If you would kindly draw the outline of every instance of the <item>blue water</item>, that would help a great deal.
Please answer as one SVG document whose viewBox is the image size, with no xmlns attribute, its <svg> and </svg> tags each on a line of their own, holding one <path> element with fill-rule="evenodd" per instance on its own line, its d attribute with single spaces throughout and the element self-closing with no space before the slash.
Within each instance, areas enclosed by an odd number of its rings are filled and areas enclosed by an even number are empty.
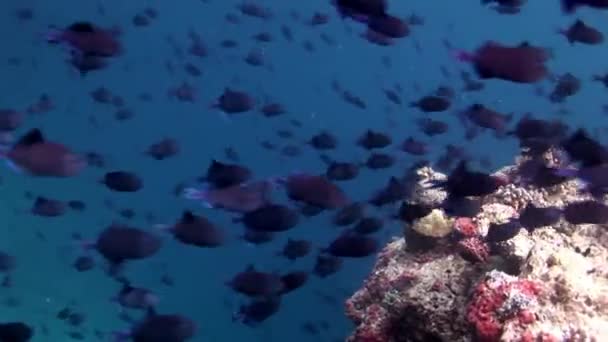
<svg viewBox="0 0 608 342">
<path fill-rule="evenodd" d="M 150 288 L 161 295 L 160 312 L 181 313 L 194 319 L 200 327 L 195 341 L 343 341 L 353 327 L 343 313 L 343 301 L 360 287 L 375 260 L 346 260 L 343 271 L 324 280 L 313 276 L 305 287 L 285 297 L 280 313 L 254 329 L 231 321 L 231 314 L 245 301 L 223 284 L 250 263 L 265 271 L 312 269 L 315 254 L 292 264 L 275 256 L 288 237 L 310 239 L 321 249 L 340 232 L 329 223 L 330 213 L 311 218 L 267 245 L 252 247 L 237 238 L 242 229 L 223 211 L 202 209 L 195 203 L 172 196 L 176 182 L 190 182 L 203 173 L 212 158 L 223 158 L 223 150 L 230 145 L 240 154 L 241 162 L 254 170 L 257 178 L 287 174 L 295 170 L 319 173 L 325 169 L 316 152 L 303 145 L 303 155 L 291 159 L 259 147 L 263 139 L 283 145 L 289 143 L 276 136 L 276 129 L 290 129 L 297 135 L 290 143 L 301 144 L 323 128 L 337 135 L 341 147 L 330 155 L 342 161 L 364 160 L 368 154 L 353 143 L 368 128 L 389 132 L 397 143 L 410 135 L 432 144 L 428 160 L 436 159 L 448 143 L 463 145 L 474 159 L 489 158 L 495 167 L 511 162 L 517 146 L 515 139 L 501 140 L 486 132 L 472 142 L 463 141 L 463 131 L 454 112 L 474 102 L 482 102 L 502 112 L 513 112 L 516 118 L 529 111 L 540 117 L 554 117 L 562 107 L 570 112 L 560 117 L 570 124 L 595 129 L 604 127 L 601 106 L 606 93 L 600 84 L 588 82 L 593 74 L 607 71 L 608 49 L 601 47 L 570 46 L 555 30 L 571 23 L 574 17 L 562 16 L 557 1 L 540 0 L 527 3 L 519 16 L 503 16 L 480 6 L 478 1 L 389 1 L 392 14 L 403 17 L 415 13 L 425 19 L 424 26 L 412 26 L 413 34 L 389 47 L 374 46 L 358 36 L 365 29 L 361 24 L 339 19 L 329 1 L 256 1 L 270 8 L 275 16 L 269 21 L 243 16 L 239 24 L 230 24 L 224 18 L 227 13 L 238 13 L 235 0 L 131 1 L 4 0 L 0 5 L 0 107 L 24 110 L 46 92 L 56 108 L 43 114 L 29 116 L 17 134 L 38 126 L 49 138 L 73 147 L 77 152 L 95 151 L 107 157 L 108 169 L 136 170 L 144 179 L 146 189 L 136 194 L 112 194 L 97 182 L 104 171 L 92 167 L 74 179 L 42 179 L 3 170 L 0 192 L 2 225 L 0 249 L 18 258 L 12 286 L 1 291 L 0 321 L 23 320 L 36 328 L 35 341 L 69 341 L 66 332 L 82 331 L 85 341 L 95 341 L 94 333 L 128 329 L 129 325 L 118 318 L 119 308 L 108 300 L 120 287 L 100 269 L 78 274 L 70 265 L 80 252 L 69 237 L 75 231 L 90 239 L 112 222 L 124 220 L 103 204 L 110 199 L 116 208 L 134 208 L 138 214 L 131 224 L 152 229 L 144 215 L 154 213 L 156 223 L 172 223 L 186 207 L 202 214 L 233 234 L 234 238 L 227 246 L 207 250 L 185 247 L 167 237 L 162 251 L 150 260 L 128 264 L 126 272 L 133 283 Z M 445 38 L 461 49 L 472 50 L 488 39 L 512 44 L 525 40 L 550 48 L 555 57 L 548 65 L 555 75 L 571 72 L 584 81 L 581 93 L 559 106 L 533 93 L 536 87 L 489 80 L 483 92 L 462 93 L 458 73 L 470 67 L 452 60 L 442 43 Z M 89 20 L 103 27 L 120 26 L 126 52 L 102 71 L 92 72 L 83 79 L 66 64 L 63 50 L 48 45 L 40 36 L 49 25 L 65 26 L 76 20 Z M 432 139 L 423 136 L 412 122 L 427 115 L 412 108 L 395 106 L 387 101 L 381 90 L 401 83 L 406 104 L 446 84 L 458 90 L 451 111 L 430 116 L 450 123 L 449 133 Z M 289 114 L 268 120 L 255 111 L 227 119 L 209 106 L 227 85 L 251 93 L 260 101 L 267 97 L 285 104 Z M 35 217 L 28 212 L 32 202 L 24 197 L 24 191 L 61 200 L 81 199 L 87 203 L 87 211 L 54 219 Z M 342 184 L 351 198 L 365 200 L 392 175 L 397 175 L 418 159 L 403 154 L 399 165 L 388 171 L 365 171 L 355 180 Z M 123 97 L 136 117 L 120 122 L 113 118 L 115 108 L 93 102 L 88 93 L 102 86 Z M 173 159 L 158 162 L 143 155 L 146 146 L 168 135 L 180 142 L 181 153 Z M 190 29 L 199 32 L 210 52 L 207 58 L 177 57 L 167 39 L 171 36 L 185 51 L 189 44 L 187 36 Z M 196 87 L 197 103 L 183 103 L 167 97 L 167 91 L 185 81 Z M 54 316 L 66 305 L 86 314 L 87 320 L 80 328 L 71 328 Z M 364 111 L 343 102 L 330 86 L 333 80 L 368 103 Z M 147 27 L 134 27 L 130 18 L 146 7 L 156 8 L 160 16 Z M 254 47 L 263 49 L 269 67 L 251 67 L 242 60 Z M 583 10 L 577 16 L 604 30 L 605 14 Z M 329 330 L 314 336 L 301 331 L 306 321 L 329 323 Z M 331 15 L 330 23 L 312 28 L 304 22 L 316 11 Z M 204 71 L 200 78 L 189 77 L 180 66 L 191 61 Z M 379 236 L 385 241 L 400 234 L 399 223 L 390 223 Z M 32 8 L 34 19 L 20 22 L 13 13 L 19 8 Z M 268 31 L 276 38 L 270 43 L 256 43 L 250 36 Z M 281 24 L 290 27 L 296 40 L 290 44 L 280 35 Z M 219 46 L 222 39 L 238 40 L 239 46 L 228 50 Z M 168 273 L 175 281 L 173 288 L 161 284 L 160 277 Z M 151 103 L 138 100 L 141 92 L 153 95 Z M 337 43 L 329 46 L 319 37 L 325 33 Z M 304 125 L 296 129 L 288 121 L 295 118 Z M 443 66 L 453 75 L 447 78 L 439 70 Z M 311 42 L 315 51 L 306 51 L 304 42 Z M 176 72 L 167 71 L 166 62 L 174 64 Z M 391 68 L 383 66 L 383 57 L 391 60 Z M 538 85 L 548 91 L 552 83 L 544 82 Z M 10 58 L 19 58 L 19 65 L 8 64 Z M 299 21 L 291 18 L 292 11 L 300 15 Z M 386 217 L 390 209 L 378 211 Z"/>
</svg>

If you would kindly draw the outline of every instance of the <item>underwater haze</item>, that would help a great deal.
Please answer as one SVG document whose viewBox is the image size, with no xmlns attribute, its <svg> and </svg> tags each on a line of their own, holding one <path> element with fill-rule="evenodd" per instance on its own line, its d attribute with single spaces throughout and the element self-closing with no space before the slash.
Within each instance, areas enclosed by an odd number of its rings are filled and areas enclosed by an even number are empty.
<svg viewBox="0 0 608 342">
<path fill-rule="evenodd" d="M 559 119 L 571 127 L 585 128 L 602 140 L 606 125 L 605 86 L 593 78 L 608 72 L 606 45 L 571 42 L 560 32 L 579 19 L 605 33 L 606 11 L 582 6 L 574 14 L 564 13 L 558 0 L 540 0 L 498 9 L 502 0 L 483 5 L 478 1 L 387 1 L 383 14 L 399 19 L 402 31 L 378 24 L 386 33 L 368 27 L 379 16 L 358 5 L 367 1 L 189 0 L 2 1 L 0 5 L 0 121 L 3 167 L 0 186 L 3 222 L 0 238 L 0 270 L 4 279 L 0 295 L 0 322 L 23 322 L 33 330 L 32 341 L 135 341 L 150 319 L 169 314 L 195 326 L 192 333 L 165 337 L 165 341 L 344 341 L 355 327 L 344 314 L 344 301 L 362 285 L 383 245 L 403 232 L 398 215 L 399 195 L 376 202 L 393 176 L 407 187 L 408 170 L 427 162 L 448 174 L 460 159 L 467 159 L 472 170 L 491 171 L 510 163 L 520 148 L 510 131 L 527 112 L 539 119 Z M 516 82 L 477 73 L 475 51 L 489 41 L 515 47 L 524 41 L 547 50 L 546 73 L 535 82 Z M 582 83 L 575 96 L 551 94 L 566 72 L 575 76 Z M 309 249 L 293 261 L 281 252 L 289 239 L 309 241 Z M 384 225 L 378 232 L 360 233 L 353 228 L 362 217 L 379 219 Z M 496 117 L 471 120 L 466 111 L 475 103 L 491 108 Z M 333 274 L 324 274 L 315 266 L 319 256 L 341 261 Z M 368 157 L 381 152 L 395 163 L 384 167 L 370 167 Z M 342 212 L 348 222 L 341 225 L 335 214 L 357 202 L 365 213 Z M 338 142 L 335 148 L 316 145 L 313 138 L 322 133 Z M 272 234 L 271 242 L 252 241 L 245 233 Z M 283 275 L 298 271 L 303 283 L 292 286 Z M 218 185 L 209 174 L 215 160 L 217 176 L 231 179 Z M 267 315 L 251 310 L 253 302 L 270 311 Z M 229 165 L 251 172 L 240 179 Z M 298 219 L 276 210 L 275 203 Z M 473 61 L 461 58 L 465 51 L 471 53 Z M 443 101 L 446 108 L 429 108 Z M 219 244 L 208 242 L 217 233 Z M 479 89 L 466 88 L 479 81 Z"/>
</svg>

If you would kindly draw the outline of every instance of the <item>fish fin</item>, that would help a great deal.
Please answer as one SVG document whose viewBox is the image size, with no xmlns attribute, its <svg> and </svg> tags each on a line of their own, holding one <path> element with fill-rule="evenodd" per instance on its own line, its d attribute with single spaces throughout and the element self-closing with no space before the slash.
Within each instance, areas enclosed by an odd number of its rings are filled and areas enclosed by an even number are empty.
<svg viewBox="0 0 608 342">
<path fill-rule="evenodd" d="M 189 210 L 185 210 L 182 214 L 181 218 L 181 222 L 184 223 L 191 223 L 195 221 L 196 220 L 196 216 Z"/>
<path fill-rule="evenodd" d="M 42 33 L 42 37 L 49 43 L 52 44 L 56 44 L 61 42 L 61 36 L 63 32 L 62 30 L 58 28 L 53 26 L 49 26 L 48 30 L 46 32 Z"/>
<path fill-rule="evenodd" d="M 185 188 L 183 194 L 186 199 L 195 200 L 200 201 L 204 207 L 208 208 L 212 208 L 214 207 L 208 200 L 208 191 L 203 189 L 198 189 L 190 187 L 189 188 Z"/>
<path fill-rule="evenodd" d="M 34 128 L 29 131 L 22 136 L 21 137 L 17 142 L 17 145 L 22 146 L 30 146 L 42 143 L 46 142 L 45 141 L 45 139 L 42 133 L 39 128 Z"/>
<path fill-rule="evenodd" d="M 23 169 L 18 166 L 12 161 L 9 159 L 5 159 L 5 163 L 8 168 L 12 171 L 19 174 L 23 173 Z"/>
</svg>

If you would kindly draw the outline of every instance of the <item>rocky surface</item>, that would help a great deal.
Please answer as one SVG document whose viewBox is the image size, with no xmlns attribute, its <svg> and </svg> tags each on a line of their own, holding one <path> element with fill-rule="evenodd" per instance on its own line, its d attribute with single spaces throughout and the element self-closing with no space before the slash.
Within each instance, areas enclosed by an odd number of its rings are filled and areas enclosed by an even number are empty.
<svg viewBox="0 0 608 342">
<path fill-rule="evenodd" d="M 508 240 L 488 244 L 486 237 L 489 230 L 518 216 L 530 202 L 538 207 L 563 206 L 568 203 L 589 198 L 580 191 L 580 185 L 575 180 L 541 190 L 525 184 L 517 178 L 527 159 L 521 156 L 514 165 L 503 169 L 494 174 L 509 181 L 495 192 L 481 199 L 481 211 L 473 218 L 445 216 L 445 221 L 435 212 L 432 219 L 422 218 L 424 225 L 414 222 L 404 227 L 405 237 L 394 241 L 385 247 L 364 286 L 346 302 L 347 315 L 358 325 L 349 342 L 457 341 L 608 341 L 608 228 L 602 225 L 572 225 L 562 220 L 553 225 L 532 230 L 521 229 Z M 407 200 L 412 203 L 436 203 L 446 197 L 439 189 L 429 187 L 429 179 L 445 179 L 445 176 L 425 167 L 419 171 L 419 186 Z M 439 229 L 423 230 L 430 223 L 439 225 Z M 548 154 L 545 162 L 550 163 L 559 157 Z M 453 232 L 445 234 L 445 223 L 450 223 Z"/>
</svg>

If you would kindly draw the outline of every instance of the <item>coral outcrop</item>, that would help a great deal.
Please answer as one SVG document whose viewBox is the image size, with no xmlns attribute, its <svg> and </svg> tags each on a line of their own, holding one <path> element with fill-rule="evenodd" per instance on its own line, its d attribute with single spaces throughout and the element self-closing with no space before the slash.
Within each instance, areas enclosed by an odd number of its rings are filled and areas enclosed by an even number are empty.
<svg viewBox="0 0 608 342">
<path fill-rule="evenodd" d="M 349 342 L 459 341 L 608 341 L 608 227 L 601 225 L 572 225 L 562 219 L 555 224 L 530 230 L 525 229 L 513 230 L 506 222 L 518 217 L 526 206 L 563 208 L 566 204 L 586 199 L 590 196 L 582 193 L 576 180 L 549 187 L 537 188 L 517 179 L 527 160 L 521 156 L 514 165 L 498 171 L 495 175 L 510 180 L 494 193 L 481 199 L 481 209 L 475 217 L 449 217 L 444 213 L 435 212 L 420 222 L 415 221 L 405 226 L 405 237 L 389 243 L 379 255 L 375 267 L 362 287 L 346 303 L 347 314 L 358 326 L 349 338 Z M 443 179 L 447 177 L 426 167 L 419 172 L 418 188 L 407 201 L 413 203 L 436 203 L 446 197 L 437 188 L 429 186 L 429 179 Z M 488 232 L 493 229 L 505 229 L 505 233 L 494 231 L 498 241 L 489 241 Z M 551 151 L 546 158 L 548 163 L 552 160 Z M 450 222 L 449 234 L 445 225 Z"/>
</svg>

